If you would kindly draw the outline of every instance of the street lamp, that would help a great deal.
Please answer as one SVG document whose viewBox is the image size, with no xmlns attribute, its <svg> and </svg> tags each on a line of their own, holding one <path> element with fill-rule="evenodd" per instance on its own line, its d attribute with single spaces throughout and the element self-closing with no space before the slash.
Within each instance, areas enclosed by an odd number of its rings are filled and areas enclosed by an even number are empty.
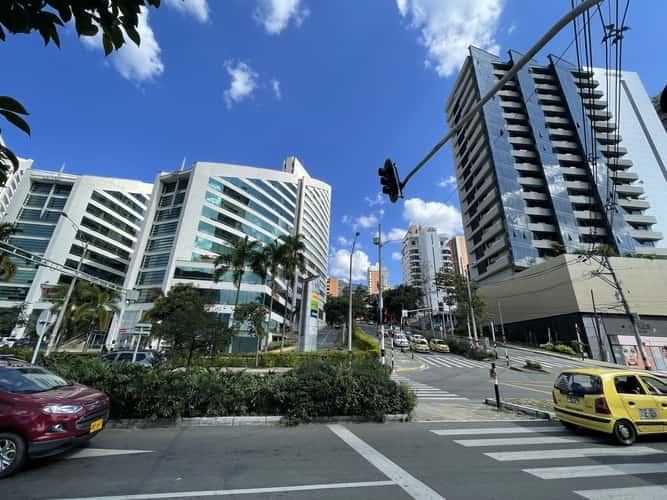
<svg viewBox="0 0 667 500">
<path fill-rule="evenodd" d="M 65 212 L 62 212 L 62 217 L 66 220 L 68 220 L 76 232 L 75 237 L 77 233 L 80 234 L 80 237 L 84 244 L 83 252 L 76 268 L 76 272 L 71 281 L 65 296 L 54 326 L 49 343 L 46 354 L 48 356 L 52 350 L 56 347 L 60 328 L 67 308 L 77 281 L 78 276 L 80 271 L 88 249 L 88 242 L 78 224 L 71 219 Z"/>
<path fill-rule="evenodd" d="M 349 276 L 349 293 L 348 316 L 348 358 L 351 362 L 352 358 L 352 279 L 353 257 L 358 236 L 361 234 L 357 231 L 354 236 L 351 253 L 350 253 Z"/>
</svg>

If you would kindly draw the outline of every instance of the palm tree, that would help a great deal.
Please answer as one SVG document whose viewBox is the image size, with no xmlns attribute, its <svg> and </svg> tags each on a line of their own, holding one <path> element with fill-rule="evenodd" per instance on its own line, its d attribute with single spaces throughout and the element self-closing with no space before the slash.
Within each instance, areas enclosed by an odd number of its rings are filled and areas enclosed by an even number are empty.
<svg viewBox="0 0 667 500">
<path fill-rule="evenodd" d="M 214 262 L 214 269 L 213 278 L 216 283 L 226 272 L 231 271 L 232 275 L 232 281 L 236 287 L 236 293 L 234 309 L 230 315 L 229 324 L 232 328 L 234 312 L 238 306 L 242 279 L 246 271 L 246 267 L 252 263 L 255 258 L 256 251 L 258 244 L 256 241 L 249 241 L 247 234 L 245 238 L 237 240 L 232 249 L 229 253 L 219 255 Z"/>
<path fill-rule="evenodd" d="M 86 286 L 87 290 L 84 291 L 84 302 L 78 305 L 74 313 L 73 317 L 76 322 L 82 322 L 89 319 L 89 324 L 87 337 L 84 349 L 88 347 L 96 321 L 98 331 L 105 331 L 108 327 L 113 315 L 120 312 L 120 308 L 118 307 L 119 295 L 114 292 L 94 286 Z"/>
<path fill-rule="evenodd" d="M 6 282 L 11 280 L 16 275 L 17 267 L 8 254 L 2 253 L 0 260 L 0 281 Z M 16 224 L 6 223 L 2 223 L 0 226 L 0 241 L 4 242 L 8 240 L 11 235 L 15 234 L 18 230 Z"/>
<path fill-rule="evenodd" d="M 278 240 L 274 240 L 272 244 L 264 247 L 255 253 L 252 260 L 251 266 L 254 272 L 259 275 L 265 285 L 269 275 L 271 279 L 271 287 L 269 307 L 269 313 L 267 321 L 266 330 L 267 334 L 270 334 L 270 328 L 274 297 L 276 291 L 277 279 L 284 261 L 284 249 Z M 267 343 L 265 347 L 268 347 L 268 341 Z"/>
<path fill-rule="evenodd" d="M 305 269 L 305 245 L 299 234 L 293 235 L 284 235 L 280 237 L 283 256 L 283 262 L 284 272 L 287 284 L 287 295 L 288 302 L 292 291 L 294 293 L 293 286 L 294 282 L 297 276 L 298 271 Z M 286 320 L 283 323 L 283 340 L 281 340 L 281 348 L 284 343 Z M 292 321 L 294 318 L 294 311 L 292 315 Z M 285 317 L 288 316 L 286 312 Z"/>
</svg>

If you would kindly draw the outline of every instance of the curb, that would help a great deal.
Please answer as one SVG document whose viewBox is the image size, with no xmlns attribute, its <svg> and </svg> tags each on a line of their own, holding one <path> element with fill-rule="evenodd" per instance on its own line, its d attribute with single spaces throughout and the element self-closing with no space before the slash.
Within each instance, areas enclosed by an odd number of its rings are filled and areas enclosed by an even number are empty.
<svg viewBox="0 0 667 500">
<path fill-rule="evenodd" d="M 514 371 L 523 372 L 525 370 L 519 367 L 510 365 L 509 369 Z"/>
<path fill-rule="evenodd" d="M 184 429 L 206 427 L 273 426 L 286 426 L 290 423 L 288 418 L 281 416 L 227 416 L 223 417 L 204 417 L 161 419 L 128 419 L 110 420 L 104 426 L 113 429 L 137 429 L 160 428 L 179 428 Z M 409 414 L 389 414 L 379 418 L 360 416 L 346 416 L 316 417 L 304 423 L 341 423 L 382 422 L 409 422 Z"/>
<path fill-rule="evenodd" d="M 547 420 L 557 420 L 555 413 L 543 410 L 541 410 L 527 406 L 501 401 L 501 407 L 504 409 L 515 411 L 523 413 Z M 484 403 L 490 406 L 496 407 L 496 403 L 495 399 L 489 398 L 485 398 Z"/>
<path fill-rule="evenodd" d="M 423 364 L 418 367 L 400 368 L 395 368 L 394 371 L 396 373 L 407 373 L 412 372 L 423 371 L 427 369 L 429 367 L 425 364 Z"/>
</svg>

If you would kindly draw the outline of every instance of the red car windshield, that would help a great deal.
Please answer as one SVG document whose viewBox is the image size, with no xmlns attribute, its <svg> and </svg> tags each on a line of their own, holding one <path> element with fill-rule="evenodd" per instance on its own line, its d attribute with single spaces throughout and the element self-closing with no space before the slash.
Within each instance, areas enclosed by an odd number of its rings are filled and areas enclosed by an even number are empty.
<svg viewBox="0 0 667 500">
<path fill-rule="evenodd" d="M 22 368 L 0 368 L 0 390 L 6 391 L 19 394 L 28 394 L 42 392 L 65 386 L 70 385 L 66 380 L 42 368 L 36 367 L 26 367 Z"/>
</svg>

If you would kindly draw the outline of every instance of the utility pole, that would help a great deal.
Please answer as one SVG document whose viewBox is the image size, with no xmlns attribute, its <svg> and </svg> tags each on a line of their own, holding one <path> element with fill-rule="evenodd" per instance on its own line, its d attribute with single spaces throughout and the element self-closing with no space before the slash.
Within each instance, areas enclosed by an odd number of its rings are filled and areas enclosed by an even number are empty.
<svg viewBox="0 0 667 500">
<path fill-rule="evenodd" d="M 352 360 L 352 300 L 353 296 L 352 291 L 352 279 L 353 257 L 357 239 L 360 233 L 359 232 L 355 232 L 353 243 L 350 256 L 349 273 L 349 288 L 348 321 L 348 361 L 351 362 Z"/>
<path fill-rule="evenodd" d="M 499 301 L 497 301 L 497 307 L 498 307 L 500 323 L 503 342 L 506 342 L 506 337 L 504 328 L 504 324 L 501 306 Z"/>
<path fill-rule="evenodd" d="M 601 263 L 609 272 L 607 273 L 611 276 L 613 283 L 610 283 L 616 290 L 625 312 L 629 318 L 633 328 L 634 335 L 636 340 L 637 346 L 646 370 L 653 370 L 646 356 L 638 325 L 637 315 L 632 313 L 621 284 L 611 263 L 607 255 L 601 255 Z M 598 273 L 599 277 L 602 273 Z"/>
<path fill-rule="evenodd" d="M 385 366 L 385 348 L 384 331 L 383 298 L 382 267 L 382 241 L 381 224 L 378 224 L 378 235 L 376 239 L 378 248 L 378 301 L 380 312 L 379 334 L 380 336 L 380 359 L 381 365 Z"/>
<path fill-rule="evenodd" d="M 473 338 L 476 345 L 478 342 L 478 338 L 477 329 L 472 298 L 470 283 L 469 272 L 469 264 L 466 268 L 466 279 L 467 287 L 469 302 L 469 309 L 470 315 L 472 322 Z"/>
<path fill-rule="evenodd" d="M 594 316 L 594 324 L 598 340 L 600 357 L 602 361 L 607 361 L 606 350 L 604 347 L 602 337 L 601 330 L 599 322 L 599 317 L 597 313 L 596 305 L 593 290 L 590 290 Z"/>
</svg>

